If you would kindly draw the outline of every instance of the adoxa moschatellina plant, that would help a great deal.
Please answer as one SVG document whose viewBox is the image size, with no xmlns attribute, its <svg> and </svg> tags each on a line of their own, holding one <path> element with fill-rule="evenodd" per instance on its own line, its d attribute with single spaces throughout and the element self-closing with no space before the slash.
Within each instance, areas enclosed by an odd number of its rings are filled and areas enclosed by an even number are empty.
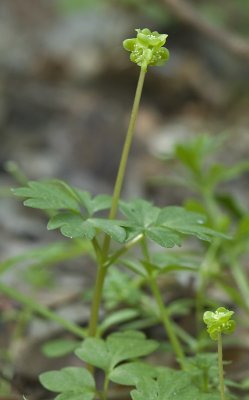
<svg viewBox="0 0 249 400">
<path fill-rule="evenodd" d="M 175 400 L 182 399 L 183 387 L 186 394 L 189 389 L 194 398 L 201 398 L 199 391 L 190 385 L 189 378 L 169 371 L 166 379 L 165 374 L 143 364 L 131 363 L 119 365 L 132 359 L 144 356 L 155 350 L 158 345 L 155 341 L 146 339 L 143 333 L 137 331 L 117 333 L 108 336 L 106 341 L 99 338 L 104 329 L 100 329 L 99 314 L 104 284 L 108 268 L 115 263 L 117 266 L 122 256 L 136 245 L 140 246 L 142 262 L 136 271 L 150 287 L 157 307 L 157 316 L 164 326 L 170 344 L 181 367 L 185 369 L 185 356 L 183 348 L 159 289 L 157 281 L 160 270 L 153 262 L 149 245 L 150 240 L 163 248 L 170 248 L 181 245 L 182 237 L 191 235 L 203 240 L 210 241 L 214 237 L 224 237 L 225 236 L 205 226 L 205 216 L 187 211 L 183 208 L 173 206 L 160 208 L 140 198 L 130 201 L 121 201 L 120 196 L 140 101 L 145 76 L 149 67 L 162 65 L 169 59 L 169 52 L 164 46 L 167 35 L 145 29 L 136 29 L 137 37 L 124 41 L 124 48 L 131 53 L 130 59 L 140 67 L 140 72 L 128 129 L 124 144 L 119 167 L 112 197 L 105 195 L 92 196 L 87 192 L 71 186 L 60 180 L 34 181 L 28 182 L 27 186 L 13 190 L 15 195 L 26 198 L 24 205 L 45 210 L 49 216 L 48 229 L 59 229 L 65 237 L 87 240 L 91 242 L 95 254 L 97 269 L 92 301 L 89 326 L 87 332 L 71 322 L 65 321 L 51 312 L 37 307 L 37 312 L 60 323 L 67 329 L 81 338 L 86 337 L 81 347 L 76 350 L 76 355 L 90 366 L 98 367 L 104 371 L 104 384 L 101 390 L 96 389 L 94 379 L 89 370 L 82 368 L 65 368 L 60 371 L 51 371 L 42 375 L 41 380 L 44 386 L 53 391 L 61 393 L 57 398 L 62 399 L 78 400 L 84 394 L 84 400 L 91 400 L 95 397 L 106 400 L 110 380 L 123 384 L 136 386 L 137 390 L 131 393 L 134 400 L 149 399 L 149 393 L 161 391 L 164 395 L 166 388 L 170 396 L 171 390 Z M 108 218 L 99 217 L 97 213 L 103 210 L 109 210 Z M 0 289 L 11 295 L 14 293 L 0 283 Z M 158 381 L 147 382 L 146 376 L 152 378 L 158 375 Z M 28 303 L 24 295 L 14 297 Z M 115 219 L 118 211 L 123 215 L 123 219 Z M 172 383 L 170 390 L 168 381 L 178 382 L 175 388 Z M 116 242 L 116 246 L 111 246 L 111 241 Z M 117 368 L 124 368 L 121 373 Z"/>
<path fill-rule="evenodd" d="M 222 334 L 233 334 L 235 327 L 235 321 L 230 319 L 234 313 L 233 311 L 230 311 L 223 307 L 219 307 L 215 312 L 207 311 L 204 313 L 203 318 L 204 321 L 207 326 L 207 330 L 212 340 L 218 341 L 218 356 L 219 376 L 220 390 L 221 400 L 226 400 L 225 391 L 224 379 L 223 364 L 222 339 Z"/>
</svg>

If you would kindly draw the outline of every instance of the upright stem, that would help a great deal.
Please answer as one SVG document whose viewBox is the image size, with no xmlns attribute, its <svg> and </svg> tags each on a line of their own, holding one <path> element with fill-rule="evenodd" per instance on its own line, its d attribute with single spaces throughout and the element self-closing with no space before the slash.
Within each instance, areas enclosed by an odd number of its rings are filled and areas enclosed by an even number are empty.
<svg viewBox="0 0 249 400">
<path fill-rule="evenodd" d="M 207 274 L 211 267 L 214 261 L 221 242 L 219 238 L 217 238 L 211 243 L 201 264 L 198 273 L 197 281 L 196 298 L 196 323 L 197 333 L 199 334 L 201 331 L 203 320 L 202 318 L 204 309 L 205 301 L 206 286 L 208 281 Z"/>
<path fill-rule="evenodd" d="M 231 272 L 242 296 L 241 296 L 246 308 L 247 312 L 249 311 L 249 286 L 248 281 L 245 275 L 242 267 L 238 261 L 235 257 L 231 257 L 232 265 Z"/>
<path fill-rule="evenodd" d="M 145 76 L 146 72 L 141 68 L 135 96 L 132 110 L 129 124 L 124 145 L 123 148 L 120 162 L 115 184 L 114 188 L 111 208 L 109 216 L 110 219 L 114 219 L 116 215 L 118 207 L 118 204 L 122 187 L 128 158 L 134 133 L 134 129 L 137 117 L 141 97 Z M 104 240 L 103 251 L 104 256 L 106 256 L 108 252 L 110 244 L 110 237 L 106 235 Z"/>
<path fill-rule="evenodd" d="M 172 346 L 179 363 L 184 370 L 185 356 L 180 343 L 175 333 L 173 325 L 169 316 L 167 308 L 165 306 L 159 289 L 155 277 L 151 273 L 149 279 L 149 284 L 153 295 L 156 301 L 159 311 L 161 320 L 164 326 L 167 335 Z M 144 237 L 141 243 L 143 252 L 143 253 L 148 263 L 150 263 L 150 257 L 148 248 L 147 243 Z"/>
<path fill-rule="evenodd" d="M 132 110 L 129 124 L 123 148 L 120 162 L 115 184 L 113 193 L 112 204 L 109 216 L 109 219 L 114 219 L 116 215 L 125 172 L 128 158 L 131 146 L 134 133 L 134 129 L 137 117 L 141 96 L 146 72 L 141 69 L 138 82 L 136 91 Z M 101 301 L 104 282 L 107 270 L 105 264 L 107 260 L 110 244 L 110 237 L 107 235 L 105 235 L 102 252 L 101 260 L 99 260 L 96 280 L 94 290 L 89 327 L 89 336 L 96 336 L 98 321 L 99 310 Z"/>
<path fill-rule="evenodd" d="M 224 375 L 223 368 L 223 363 L 222 344 L 222 336 L 220 332 L 218 335 L 218 362 L 219 372 L 220 390 L 221 400 L 226 400 L 225 395 Z"/>
<path fill-rule="evenodd" d="M 172 346 L 179 363 L 184 370 L 185 362 L 185 356 L 182 349 L 181 345 L 176 335 L 171 321 L 167 310 L 162 299 L 161 294 L 158 288 L 158 286 L 154 277 L 151 277 L 150 280 L 149 285 L 150 283 L 151 290 L 155 299 L 159 309 L 161 319 L 170 342 Z"/>
</svg>

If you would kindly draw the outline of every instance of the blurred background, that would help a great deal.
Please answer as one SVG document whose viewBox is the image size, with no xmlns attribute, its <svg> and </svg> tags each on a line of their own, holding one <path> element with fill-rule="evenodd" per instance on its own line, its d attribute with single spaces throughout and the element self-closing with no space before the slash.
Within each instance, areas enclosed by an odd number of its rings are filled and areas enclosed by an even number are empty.
<svg viewBox="0 0 249 400">
<path fill-rule="evenodd" d="M 46 232 L 43 215 L 23 208 L 20 202 L 9 197 L 9 188 L 27 179 L 60 178 L 93 193 L 111 193 L 135 91 L 139 71 L 136 65 L 130 62 L 128 53 L 123 50 L 122 41 L 126 38 L 135 36 L 135 28 L 147 28 L 168 34 L 167 46 L 170 52 L 170 60 L 164 67 L 150 68 L 147 75 L 123 195 L 127 198 L 143 196 L 161 205 L 181 204 L 186 194 L 183 190 L 151 185 L 151 179 L 161 174 L 168 174 L 167 167 L 156 156 L 161 152 L 168 153 L 176 142 L 186 142 L 192 137 L 201 133 L 217 136 L 225 133 L 229 136 L 222 149 L 221 160 L 232 164 L 242 159 L 249 159 L 249 2 L 244 0 L 69 0 L 0 0 L 0 192 L 1 260 L 16 255 L 38 243 L 47 243 L 53 239 L 55 234 Z M 30 349 L 25 362 L 18 347 L 15 368 L 25 376 L 29 383 L 44 368 L 36 361 L 38 371 L 33 369 L 34 350 Z M 230 189 L 236 190 L 248 206 L 248 174 Z M 10 273 L 5 280 L 20 285 L 19 275 Z M 81 289 L 81 283 L 70 276 L 67 286 Z M 2 310 L 13 306 L 4 298 L 2 302 Z M 40 398 L 39 393 L 34 395 L 35 399 Z"/>
<path fill-rule="evenodd" d="M 248 105 L 249 64 L 249 2 L 244 0 L 197 0 L 152 0 L 0 0 L 0 107 L 1 141 L 0 155 L 1 180 L 8 179 L 5 172 L 7 160 L 14 160 L 29 178 L 60 177 L 94 192 L 109 191 L 114 180 L 132 103 L 139 69 L 129 61 L 129 54 L 122 49 L 122 42 L 125 38 L 135 36 L 135 28 L 147 27 L 169 35 L 167 43 L 171 56 L 170 61 L 162 68 L 151 68 L 147 76 L 130 167 L 132 180 L 127 188 L 134 196 L 145 190 L 144 181 L 158 167 L 150 155 L 180 139 L 187 140 L 187 136 L 205 131 L 216 135 L 225 131 L 231 134 L 233 154 L 228 157 L 237 157 L 236 151 L 247 152 Z"/>
</svg>

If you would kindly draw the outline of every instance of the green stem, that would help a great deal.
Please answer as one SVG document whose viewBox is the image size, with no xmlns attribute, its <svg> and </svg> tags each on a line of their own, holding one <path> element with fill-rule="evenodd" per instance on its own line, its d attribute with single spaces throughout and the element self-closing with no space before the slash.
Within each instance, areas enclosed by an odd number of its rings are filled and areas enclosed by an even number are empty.
<svg viewBox="0 0 249 400">
<path fill-rule="evenodd" d="M 179 363 L 184 370 L 185 360 L 185 356 L 180 343 L 175 333 L 174 327 L 168 313 L 168 311 L 164 303 L 160 292 L 158 286 L 156 279 L 150 271 L 148 271 L 149 275 L 149 284 L 152 292 L 157 304 L 159 310 L 160 318 L 164 326 L 167 335 L 172 346 Z M 143 253 L 148 263 L 150 263 L 150 256 L 146 240 L 144 237 L 141 243 Z"/>
<path fill-rule="evenodd" d="M 107 373 L 106 373 L 104 381 L 103 392 L 103 400 L 107 400 L 108 393 L 109 383 L 110 382 L 109 378 L 109 374 Z"/>
<path fill-rule="evenodd" d="M 215 239 L 210 245 L 202 262 L 199 267 L 198 274 L 196 294 L 196 324 L 198 333 L 202 331 L 203 317 L 204 305 L 206 289 L 207 285 L 209 281 L 208 276 L 210 273 L 211 267 L 216 257 L 216 255 L 221 243 L 220 239 Z"/>
<path fill-rule="evenodd" d="M 138 82 L 136 91 L 132 110 L 129 124 L 123 148 L 120 162 L 116 180 L 113 193 L 112 204 L 111 209 L 109 215 L 109 219 L 114 219 L 116 215 L 125 172 L 128 158 L 133 137 L 141 96 L 146 72 L 141 69 Z M 107 270 L 105 265 L 108 255 L 110 244 L 110 237 L 107 235 L 105 235 L 102 252 L 102 260 L 98 263 L 98 267 L 96 280 L 94 290 L 89 327 L 89 336 L 96 336 L 97 330 L 99 311 L 102 295 L 103 287 Z"/>
<path fill-rule="evenodd" d="M 244 273 L 243 268 L 240 264 L 236 259 L 232 258 L 231 261 L 232 268 L 231 269 L 232 274 L 235 280 L 240 292 L 242 296 L 242 298 L 247 310 L 248 313 L 249 309 L 249 287 L 247 278 Z"/>
<path fill-rule="evenodd" d="M 105 266 L 107 268 L 111 265 L 119 258 L 131 248 L 136 244 L 142 240 L 143 236 L 143 234 L 139 234 L 133 239 L 128 242 L 118 250 L 106 261 Z"/>
<path fill-rule="evenodd" d="M 220 390 L 221 400 L 226 400 L 225 395 L 224 375 L 223 367 L 223 363 L 222 344 L 222 336 L 220 332 L 218 335 L 218 360 L 219 374 Z"/>
<path fill-rule="evenodd" d="M 118 207 L 118 204 L 123 183 L 126 167 L 131 146 L 134 134 L 134 130 L 138 112 L 142 91 L 146 72 L 140 69 L 140 73 L 136 91 L 133 105 L 129 124 L 123 148 L 120 162 L 115 184 L 113 193 L 112 204 L 109 216 L 110 219 L 114 219 L 116 215 Z M 105 238 L 103 248 L 103 254 L 106 256 L 108 252 L 110 244 L 110 237 L 106 235 Z"/>
<path fill-rule="evenodd" d="M 170 342 L 172 346 L 177 358 L 179 363 L 184 370 L 185 362 L 185 356 L 180 343 L 176 335 L 171 321 L 167 310 L 162 299 L 161 294 L 158 288 L 155 278 L 151 276 L 149 283 L 151 288 L 151 290 L 155 299 L 159 309 L 161 319 Z"/>
<path fill-rule="evenodd" d="M 47 308 L 35 302 L 33 298 L 26 296 L 19 292 L 15 289 L 8 286 L 0 282 L 0 292 L 4 293 L 4 294 L 20 303 L 29 308 L 29 310 L 43 317 L 53 321 L 57 323 L 63 327 L 68 331 L 82 338 L 86 336 L 83 329 L 80 328 L 75 324 L 63 318 L 57 314 L 51 311 Z"/>
<path fill-rule="evenodd" d="M 98 266 L 95 284 L 94 290 L 93 301 L 92 300 L 90 319 L 88 331 L 89 336 L 95 337 L 97 335 L 97 331 L 99 312 L 103 289 L 107 268 L 104 267 L 103 263 L 100 263 Z"/>
</svg>

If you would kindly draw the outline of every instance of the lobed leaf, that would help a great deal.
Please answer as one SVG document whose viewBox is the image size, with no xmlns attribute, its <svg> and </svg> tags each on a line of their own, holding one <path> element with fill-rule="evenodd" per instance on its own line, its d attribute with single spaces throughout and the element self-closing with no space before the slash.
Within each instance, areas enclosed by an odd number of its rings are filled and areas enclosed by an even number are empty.
<svg viewBox="0 0 249 400">
<path fill-rule="evenodd" d="M 56 400 L 92 400 L 95 395 L 95 383 L 93 378 L 89 371 L 83 368 L 73 367 L 68 367 L 62 369 L 58 371 L 51 371 L 43 373 L 39 376 L 40 381 L 45 388 L 49 390 L 54 392 L 61 393 L 60 395 L 56 396 Z"/>
<path fill-rule="evenodd" d="M 202 393 L 191 381 L 189 376 L 186 372 L 182 371 L 176 371 L 172 369 L 166 368 L 162 368 L 158 373 L 157 379 L 148 378 L 144 378 L 139 381 L 136 386 L 136 389 L 131 392 L 131 396 L 133 400 L 184 400 L 191 400 L 195 399 L 202 400 L 219 400 L 220 398 L 219 394 L 213 393 Z"/>
<path fill-rule="evenodd" d="M 28 182 L 28 186 L 26 187 L 14 189 L 12 190 L 14 194 L 20 197 L 24 197 L 28 198 L 24 203 L 24 205 L 34 208 L 53 210 L 64 209 L 70 210 L 78 212 L 80 210 L 79 203 L 80 199 L 79 198 L 76 190 L 71 187 L 63 181 L 59 180 L 52 180 L 48 181 L 32 181 Z"/>
<path fill-rule="evenodd" d="M 69 353 L 73 351 L 78 347 L 79 343 L 79 342 L 75 340 L 58 339 L 56 340 L 50 341 L 45 343 L 42 348 L 42 351 L 46 356 L 51 358 L 55 357 L 59 357 Z"/>
<path fill-rule="evenodd" d="M 112 199 L 112 197 L 108 195 L 99 195 L 95 197 L 92 197 L 89 192 L 83 191 L 72 187 L 63 181 L 54 179 L 55 180 L 39 181 L 29 181 L 26 187 L 17 188 L 12 190 L 16 196 L 27 198 L 24 203 L 25 205 L 30 207 L 51 210 L 66 210 L 73 211 L 77 213 L 81 212 L 82 208 L 84 207 L 88 217 L 99 211 L 110 208 Z"/>
<path fill-rule="evenodd" d="M 75 354 L 84 361 L 105 371 L 110 371 L 122 361 L 133 359 L 147 355 L 154 351 L 158 347 L 158 343 L 153 340 L 148 340 L 142 332 L 134 331 L 126 331 L 124 332 L 117 332 L 109 335 L 106 341 L 96 338 L 88 338 L 85 340 L 80 348 L 76 349 Z"/>
<path fill-rule="evenodd" d="M 76 214 L 72 212 L 65 212 L 63 213 L 59 213 L 50 219 L 47 228 L 51 230 L 59 228 L 62 234 L 67 237 L 74 238 L 80 237 L 92 240 L 95 236 L 98 230 L 105 232 L 108 235 L 116 241 L 120 243 L 124 242 L 126 238 L 126 232 L 124 228 L 120 226 L 120 222 L 115 220 L 111 220 L 98 218 L 89 218 L 85 220 L 80 214 Z"/>
<path fill-rule="evenodd" d="M 146 363 L 140 362 L 131 362 L 129 363 L 122 364 L 114 369 L 109 376 L 111 381 L 121 385 L 135 386 L 137 383 L 143 379 L 152 378 L 156 378 L 158 372 L 156 367 Z"/>
<path fill-rule="evenodd" d="M 144 200 L 137 199 L 130 202 L 121 202 L 120 207 L 122 213 L 128 218 L 127 225 L 128 236 L 129 240 L 133 237 L 141 233 L 143 234 L 151 240 L 163 247 L 171 248 L 172 247 L 181 245 L 182 237 L 184 235 L 188 235 L 195 236 L 201 240 L 210 241 L 212 237 L 219 237 L 228 239 L 228 236 L 215 231 L 204 225 L 206 218 L 204 215 L 189 211 L 181 207 L 171 206 L 161 209 Z"/>
</svg>

